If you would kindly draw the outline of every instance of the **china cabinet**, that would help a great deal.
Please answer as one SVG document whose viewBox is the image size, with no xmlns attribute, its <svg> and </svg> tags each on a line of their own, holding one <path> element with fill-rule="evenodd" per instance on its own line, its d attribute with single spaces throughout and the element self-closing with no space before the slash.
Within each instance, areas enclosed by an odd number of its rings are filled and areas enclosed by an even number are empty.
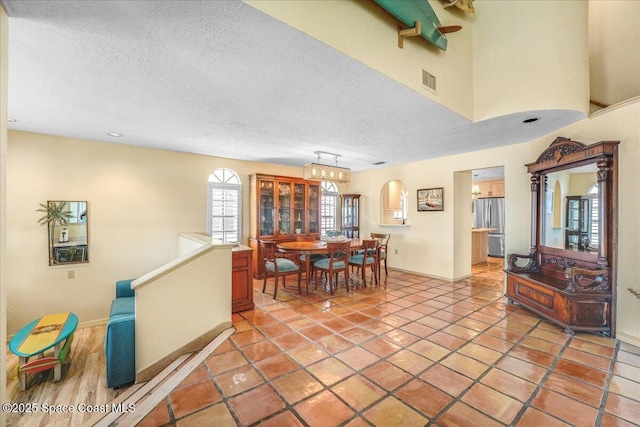
<svg viewBox="0 0 640 427">
<path fill-rule="evenodd" d="M 359 238 L 359 205 L 361 194 L 341 194 L 342 202 L 342 233 L 350 238 Z"/>
<path fill-rule="evenodd" d="M 565 249 L 570 249 L 583 250 L 588 247 L 589 237 L 589 232 L 591 227 L 590 216 L 590 199 L 580 196 L 567 196 L 566 218 Z"/>
<path fill-rule="evenodd" d="M 507 276 L 506 295 L 509 301 L 517 303 L 560 326 L 570 333 L 575 331 L 596 332 L 615 337 L 617 264 L 617 199 L 618 177 L 618 141 L 604 141 L 589 145 L 559 137 L 539 157 L 536 162 L 526 165 L 531 177 L 531 244 L 528 255 L 509 254 L 507 258 Z M 550 225 L 555 209 L 561 209 L 560 203 L 553 204 L 551 194 L 555 183 L 564 182 L 559 188 L 568 188 L 587 173 L 597 184 L 597 193 L 592 200 L 568 197 L 567 227 L 556 228 Z M 577 233 L 590 233 L 590 242 L 585 244 Z M 597 223 L 597 227 L 589 227 L 589 221 Z M 567 242 L 577 241 L 568 248 Z"/>
<path fill-rule="evenodd" d="M 311 181 L 300 178 L 259 174 L 251 174 L 250 179 L 250 228 L 249 245 L 253 250 L 253 276 L 257 279 L 263 277 L 263 268 L 259 246 L 259 240 L 291 241 L 299 237 L 320 236 L 321 227 L 320 218 L 320 208 L 321 192 L 320 181 Z"/>
</svg>

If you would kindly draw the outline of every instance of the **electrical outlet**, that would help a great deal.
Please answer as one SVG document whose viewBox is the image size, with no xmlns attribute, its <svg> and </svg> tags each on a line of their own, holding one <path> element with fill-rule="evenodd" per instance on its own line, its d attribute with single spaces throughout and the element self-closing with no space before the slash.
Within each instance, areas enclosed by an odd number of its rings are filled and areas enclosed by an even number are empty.
<svg viewBox="0 0 640 427">
<path fill-rule="evenodd" d="M 67 278 L 70 279 L 74 279 L 75 277 L 75 270 L 68 270 L 67 273 Z"/>
<path fill-rule="evenodd" d="M 399 254 L 398 253 L 398 249 L 395 249 L 394 252 L 395 255 Z"/>
</svg>

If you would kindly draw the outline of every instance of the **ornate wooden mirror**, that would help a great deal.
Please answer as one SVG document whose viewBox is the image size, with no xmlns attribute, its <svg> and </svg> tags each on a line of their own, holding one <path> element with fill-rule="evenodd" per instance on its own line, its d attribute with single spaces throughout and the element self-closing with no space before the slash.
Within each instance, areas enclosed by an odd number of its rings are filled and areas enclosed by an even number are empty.
<svg viewBox="0 0 640 427">
<path fill-rule="evenodd" d="M 532 163 L 526 165 L 531 177 L 531 247 L 528 255 L 510 254 L 507 261 L 507 297 L 572 332 L 579 331 L 601 332 L 607 335 L 615 334 L 615 313 L 617 194 L 617 141 L 605 141 L 589 145 L 559 137 Z"/>
</svg>

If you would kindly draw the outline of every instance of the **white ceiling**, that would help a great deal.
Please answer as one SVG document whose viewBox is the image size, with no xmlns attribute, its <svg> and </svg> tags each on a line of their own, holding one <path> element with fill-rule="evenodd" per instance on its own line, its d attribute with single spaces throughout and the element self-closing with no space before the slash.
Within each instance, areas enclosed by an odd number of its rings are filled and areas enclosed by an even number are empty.
<svg viewBox="0 0 640 427">
<path fill-rule="evenodd" d="M 316 160 L 315 150 L 340 153 L 339 165 L 357 171 L 375 168 L 374 163 L 398 164 L 527 141 L 554 131 L 586 116 L 581 112 L 561 110 L 522 112 L 474 123 L 355 60 L 239 1 L 52 1 L 0 0 L 9 14 L 9 116 L 18 120 L 8 125 L 11 129 L 295 166 Z M 541 120 L 523 125 L 522 120 L 534 116 Z M 122 133 L 121 139 L 107 136 L 108 132 Z M 333 163 L 333 159 L 324 157 L 322 162 Z"/>
</svg>

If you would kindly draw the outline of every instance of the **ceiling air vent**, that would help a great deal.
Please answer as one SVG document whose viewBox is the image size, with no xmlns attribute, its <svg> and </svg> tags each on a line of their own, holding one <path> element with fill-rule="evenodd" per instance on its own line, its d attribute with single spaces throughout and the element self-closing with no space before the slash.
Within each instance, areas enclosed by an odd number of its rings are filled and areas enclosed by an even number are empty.
<svg viewBox="0 0 640 427">
<path fill-rule="evenodd" d="M 373 163 L 373 165 L 381 165 L 387 163 L 384 161 L 380 161 Z"/>
<path fill-rule="evenodd" d="M 423 69 L 422 70 L 422 86 L 429 90 L 430 90 L 437 93 L 436 78 L 436 76 Z"/>
</svg>

